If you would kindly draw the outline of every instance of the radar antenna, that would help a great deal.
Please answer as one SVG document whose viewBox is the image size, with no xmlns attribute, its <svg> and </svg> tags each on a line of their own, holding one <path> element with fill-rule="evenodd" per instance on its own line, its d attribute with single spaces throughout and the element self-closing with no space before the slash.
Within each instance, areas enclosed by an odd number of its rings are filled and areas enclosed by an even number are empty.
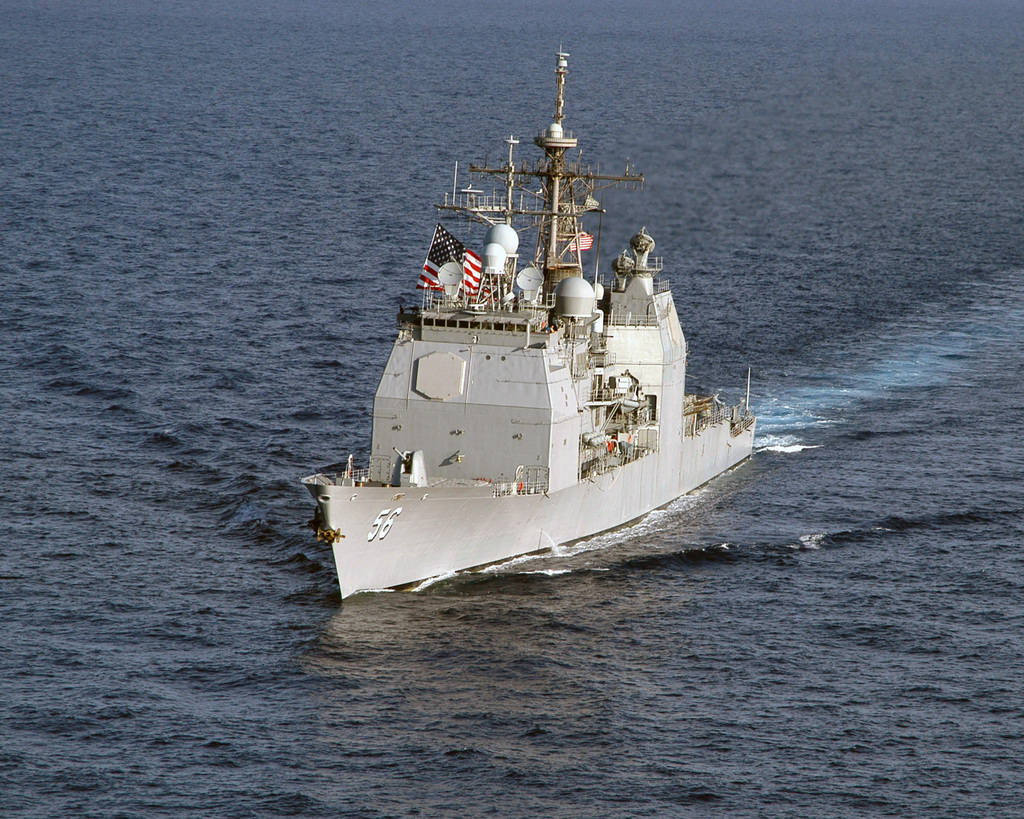
<svg viewBox="0 0 1024 819">
<path fill-rule="evenodd" d="M 520 141 L 511 136 L 504 140 L 508 147 L 508 160 L 500 167 L 472 164 L 469 168 L 471 179 L 487 176 L 502 182 L 505 189 L 502 194 L 484 195 L 482 191 L 467 189 L 448 195 L 438 209 L 451 211 L 490 226 L 503 222 L 510 225 L 517 221 L 521 228 L 537 228 L 537 239 L 534 263 L 544 274 L 544 292 L 550 295 L 562 279 L 582 276 L 580 219 L 584 213 L 602 210 L 594 194 L 610 187 L 643 188 L 644 174 L 635 172 L 628 162 L 622 175 L 595 174 L 578 156 L 569 159 L 568 152 L 578 147 L 576 138 L 564 129 L 565 84 L 568 73 L 568 53 L 560 50 L 556 54 L 556 92 L 554 120 L 533 142 L 544 151 L 544 158 L 532 166 L 515 164 L 513 150 Z M 513 195 L 518 191 L 520 195 L 518 204 Z"/>
</svg>

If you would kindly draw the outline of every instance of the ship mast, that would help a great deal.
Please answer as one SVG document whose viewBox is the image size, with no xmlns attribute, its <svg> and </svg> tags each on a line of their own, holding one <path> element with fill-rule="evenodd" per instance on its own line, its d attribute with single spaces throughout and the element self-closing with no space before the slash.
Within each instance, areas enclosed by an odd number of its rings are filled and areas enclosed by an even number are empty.
<svg viewBox="0 0 1024 819">
<path fill-rule="evenodd" d="M 600 205 L 594 195 L 598 190 L 624 186 L 634 190 L 643 186 L 644 174 L 634 172 L 628 164 L 623 175 L 604 175 L 591 172 L 590 168 L 566 154 L 577 146 L 577 139 L 564 128 L 565 85 L 568 72 L 568 52 L 556 53 L 556 94 L 554 120 L 533 142 L 544 151 L 545 156 L 532 167 L 522 164 L 518 167 L 513 161 L 513 148 L 518 142 L 512 135 L 505 140 L 508 147 L 508 162 L 501 167 L 470 164 L 471 178 L 489 175 L 504 182 L 504 195 L 479 196 L 478 192 L 467 189 L 437 205 L 438 210 L 450 210 L 488 225 L 500 222 L 512 224 L 518 219 L 521 227 L 537 227 L 537 242 L 534 262 L 544 274 L 544 293 L 551 294 L 562 279 L 583 274 L 578 238 L 582 231 L 579 218 L 586 212 L 600 211 Z M 521 195 L 517 204 L 513 198 L 516 191 Z M 539 191 L 534 188 L 538 179 L 541 184 Z"/>
<path fill-rule="evenodd" d="M 535 144 L 544 150 L 547 160 L 544 188 L 545 209 L 549 217 L 541 226 L 538 237 L 538 260 L 543 259 L 542 269 L 545 275 L 545 285 L 550 292 L 563 278 L 582 275 L 578 251 L 574 254 L 567 250 L 568 245 L 578 233 L 578 223 L 574 212 L 571 181 L 566 177 L 566 151 L 577 146 L 577 140 L 570 135 L 566 135 L 562 124 L 564 117 L 564 95 L 568 53 L 558 52 L 556 68 L 556 99 L 554 120 L 544 133 L 535 138 Z"/>
<path fill-rule="evenodd" d="M 513 158 L 514 146 L 519 144 L 519 140 L 514 137 L 514 135 L 510 135 L 505 141 L 508 146 L 508 162 L 506 168 L 506 224 L 512 224 L 512 220 L 515 213 L 514 206 L 515 174 L 515 166 Z"/>
</svg>

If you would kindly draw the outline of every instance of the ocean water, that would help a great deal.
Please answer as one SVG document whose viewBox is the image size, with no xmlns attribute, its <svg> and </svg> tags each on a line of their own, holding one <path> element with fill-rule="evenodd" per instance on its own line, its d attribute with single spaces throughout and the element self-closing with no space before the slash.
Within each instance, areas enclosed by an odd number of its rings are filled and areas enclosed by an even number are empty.
<svg viewBox="0 0 1024 819">
<path fill-rule="evenodd" d="M 1024 289 L 1023 5 L 1012 0 L 820 2 L 544 3 L 158 2 L 5 0 L 0 29 L 0 625 L 0 814 L 6 817 L 495 816 L 624 817 L 1020 817 L 1024 811 L 1024 445 L 1021 441 Z M 454 163 L 501 156 L 510 131 L 528 143 L 552 115 L 554 51 L 571 52 L 566 118 L 592 162 L 617 171 L 628 159 L 647 175 L 644 192 L 610 195 L 601 234 L 603 268 L 642 224 L 659 244 L 689 342 L 691 380 L 733 399 L 743 393 L 748 366 L 760 424 L 753 460 L 628 529 L 537 558 L 340 602 L 331 556 L 304 526 L 313 511 L 298 478 L 368 447 L 370 404 L 400 304 L 415 301 L 414 285 Z"/>
</svg>

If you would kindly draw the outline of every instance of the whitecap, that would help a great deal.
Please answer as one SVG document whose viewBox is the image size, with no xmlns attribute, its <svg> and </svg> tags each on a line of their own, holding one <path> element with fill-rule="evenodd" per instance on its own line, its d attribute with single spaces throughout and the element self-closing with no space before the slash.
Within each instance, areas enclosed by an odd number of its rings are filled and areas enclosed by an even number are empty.
<svg viewBox="0 0 1024 819">
<path fill-rule="evenodd" d="M 827 536 L 827 533 L 816 533 L 812 534 L 799 536 L 800 545 L 794 544 L 793 548 L 800 548 L 808 550 L 817 550 L 821 548 L 821 544 Z"/>
</svg>

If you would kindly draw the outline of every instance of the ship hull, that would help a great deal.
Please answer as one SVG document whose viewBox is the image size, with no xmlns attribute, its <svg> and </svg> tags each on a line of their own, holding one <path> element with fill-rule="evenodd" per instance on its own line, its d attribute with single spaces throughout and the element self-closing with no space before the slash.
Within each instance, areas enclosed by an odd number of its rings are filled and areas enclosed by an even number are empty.
<svg viewBox="0 0 1024 819">
<path fill-rule="evenodd" d="M 563 489 L 547 493 L 495 495 L 491 484 L 453 488 L 347 486 L 324 482 L 319 475 L 303 480 L 317 504 L 322 527 L 336 533 L 332 544 L 342 598 L 360 591 L 391 588 L 460 570 L 470 569 L 571 542 L 625 525 L 699 487 L 751 456 L 754 431 L 753 424 L 735 435 L 726 421 L 686 437 L 672 453 L 656 452 Z"/>
</svg>

